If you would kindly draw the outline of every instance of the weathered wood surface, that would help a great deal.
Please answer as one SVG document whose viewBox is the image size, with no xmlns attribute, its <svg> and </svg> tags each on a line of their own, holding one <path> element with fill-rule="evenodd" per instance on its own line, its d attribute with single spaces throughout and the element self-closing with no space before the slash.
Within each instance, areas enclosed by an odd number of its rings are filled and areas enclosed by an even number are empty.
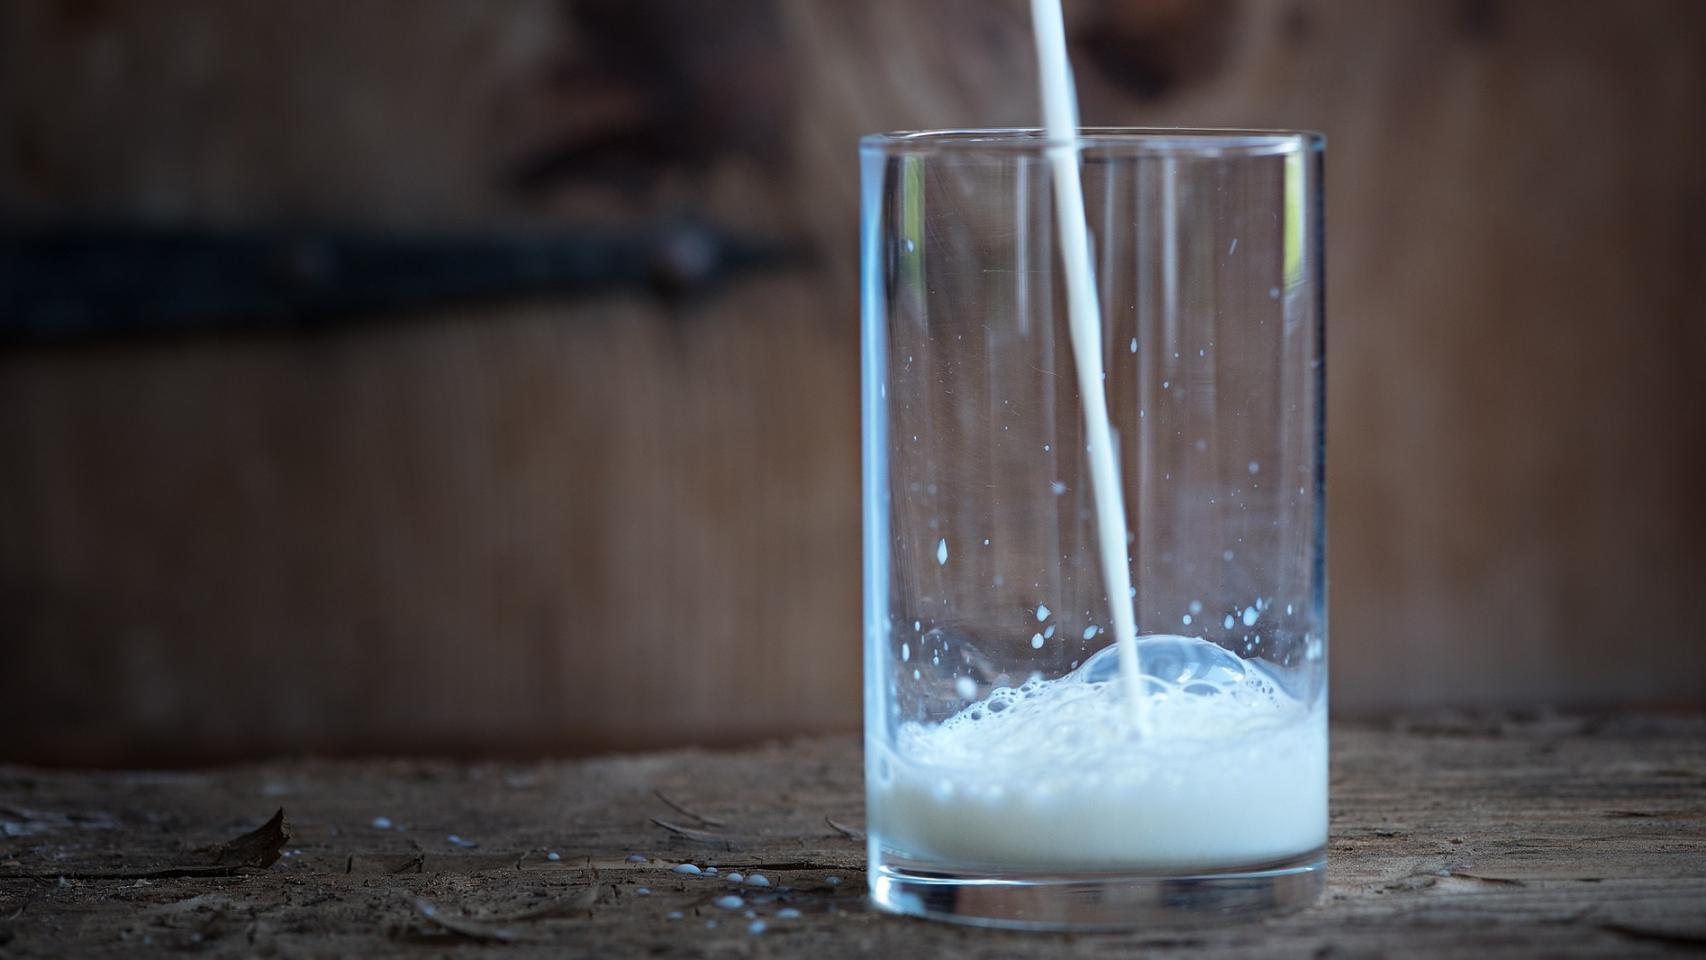
<svg viewBox="0 0 1706 960">
<path fill-rule="evenodd" d="M 1335 727 L 1330 889 L 1320 908 L 1248 926 L 1072 936 L 977 931 L 880 915 L 864 905 L 863 845 L 850 836 L 863 822 L 858 745 L 850 739 L 809 740 L 730 753 L 691 751 L 531 765 L 281 762 L 206 772 L 88 774 L 0 768 L 0 953 L 19 956 L 128 955 L 152 948 L 238 955 L 729 956 L 939 956 L 954 957 L 1155 956 L 1638 956 L 1706 949 L 1706 716 L 1581 718 L 1542 714 L 1524 718 L 1450 716 L 1390 724 Z M 271 868 L 245 867 L 255 841 L 195 852 L 259 825 L 282 805 L 291 835 Z M 671 869 L 681 862 L 720 867 L 719 876 L 685 875 Z M 729 882 L 735 870 L 767 877 L 769 888 Z M 734 910 L 715 903 L 731 893 L 744 899 Z"/>
</svg>

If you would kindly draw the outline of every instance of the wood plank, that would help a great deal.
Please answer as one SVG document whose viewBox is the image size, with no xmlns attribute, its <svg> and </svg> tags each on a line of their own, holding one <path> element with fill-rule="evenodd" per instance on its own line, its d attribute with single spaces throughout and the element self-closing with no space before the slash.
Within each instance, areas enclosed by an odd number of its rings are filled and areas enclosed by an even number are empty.
<svg viewBox="0 0 1706 960">
<path fill-rule="evenodd" d="M 1029 123 L 1036 117 L 1024 4 L 967 0 L 719 4 L 716 17 L 675 18 L 697 4 L 240 2 L 57 3 L 0 4 L 0 206 L 11 216 L 144 218 L 237 226 L 303 219 L 394 230 L 649 219 L 681 211 L 797 240 L 812 259 L 789 275 L 750 277 L 700 303 L 669 304 L 645 295 L 431 313 L 404 325 L 313 339 L 226 340 L 0 356 L 0 720 L 8 756 L 66 763 L 244 758 L 279 749 L 537 753 L 855 729 L 859 706 L 855 135 L 872 129 Z M 1325 130 L 1329 148 L 1330 455 L 1334 707 L 1376 713 L 1400 704 L 1697 702 L 1706 696 L 1706 646 L 1694 644 L 1706 509 L 1694 479 L 1706 473 L 1706 339 L 1696 274 L 1705 257 L 1706 3 L 1658 0 L 1608 10 L 1586 1 L 1138 3 L 1069 2 L 1087 119 L 1109 123 L 1300 126 Z M 518 192 L 512 176 L 521 158 L 628 143 Z M 729 118 L 730 90 L 766 90 L 751 114 Z"/>
</svg>

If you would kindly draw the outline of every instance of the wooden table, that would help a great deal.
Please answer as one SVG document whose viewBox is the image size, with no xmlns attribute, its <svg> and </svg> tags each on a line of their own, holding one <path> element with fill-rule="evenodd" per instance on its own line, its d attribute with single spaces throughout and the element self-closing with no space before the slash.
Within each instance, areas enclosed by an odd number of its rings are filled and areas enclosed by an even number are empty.
<svg viewBox="0 0 1706 960">
<path fill-rule="evenodd" d="M 14 956 L 120 955 L 185 949 L 227 955 L 574 956 L 1038 957 L 1077 956 L 1654 956 L 1706 950 L 1706 716 L 1579 717 L 1547 714 L 1437 717 L 1334 727 L 1330 888 L 1320 908 L 1254 924 L 1109 935 L 1025 934 L 976 930 L 880 915 L 864 904 L 860 755 L 854 739 L 811 740 L 722 753 L 689 751 L 540 764 L 288 761 L 210 771 L 83 773 L 0 767 L 0 954 Z M 288 840 L 267 819 L 282 806 Z M 696 875 L 675 870 L 686 861 L 706 870 Z"/>
</svg>

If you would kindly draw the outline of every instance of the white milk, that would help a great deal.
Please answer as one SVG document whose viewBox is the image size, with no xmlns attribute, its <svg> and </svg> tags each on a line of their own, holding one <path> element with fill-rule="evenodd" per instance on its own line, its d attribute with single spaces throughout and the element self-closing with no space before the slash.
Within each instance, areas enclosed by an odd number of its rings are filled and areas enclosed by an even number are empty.
<svg viewBox="0 0 1706 960">
<path fill-rule="evenodd" d="M 1067 677 L 998 689 L 940 725 L 902 724 L 895 754 L 884 751 L 868 768 L 870 832 L 883 849 L 943 867 L 1061 870 L 1192 870 L 1255 865 L 1307 854 L 1325 845 L 1327 828 L 1327 730 L 1322 696 L 1307 704 L 1295 697 L 1265 668 L 1201 639 L 1153 634 L 1135 643 L 1146 668 L 1141 682 L 1147 731 L 1140 735 L 1129 722 L 1115 647 L 1105 648 Z"/>
</svg>

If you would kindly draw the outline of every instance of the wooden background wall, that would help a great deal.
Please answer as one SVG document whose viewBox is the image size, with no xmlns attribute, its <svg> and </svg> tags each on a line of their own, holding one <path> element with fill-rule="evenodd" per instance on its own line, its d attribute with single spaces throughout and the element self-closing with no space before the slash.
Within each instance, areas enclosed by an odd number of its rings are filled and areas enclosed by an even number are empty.
<svg viewBox="0 0 1706 960">
<path fill-rule="evenodd" d="M 859 702 L 855 135 L 868 130 L 1035 122 L 1025 7 L 987 0 L 724 2 L 16 0 L 0 6 L 0 216 L 252 226 L 290 221 L 395 231 L 649 222 L 684 212 L 788 241 L 803 259 L 684 304 L 637 293 L 437 311 L 335 334 L 0 352 L 0 756 L 66 762 L 183 761 L 286 751 L 538 752 L 733 740 L 857 726 Z M 1103 124 L 1305 126 L 1329 134 L 1330 473 L 1334 707 L 1359 714 L 1419 704 L 1699 703 L 1705 695 L 1706 526 L 1706 294 L 1706 3 L 1501 0 L 1068 0 L 1086 120 Z"/>
</svg>

